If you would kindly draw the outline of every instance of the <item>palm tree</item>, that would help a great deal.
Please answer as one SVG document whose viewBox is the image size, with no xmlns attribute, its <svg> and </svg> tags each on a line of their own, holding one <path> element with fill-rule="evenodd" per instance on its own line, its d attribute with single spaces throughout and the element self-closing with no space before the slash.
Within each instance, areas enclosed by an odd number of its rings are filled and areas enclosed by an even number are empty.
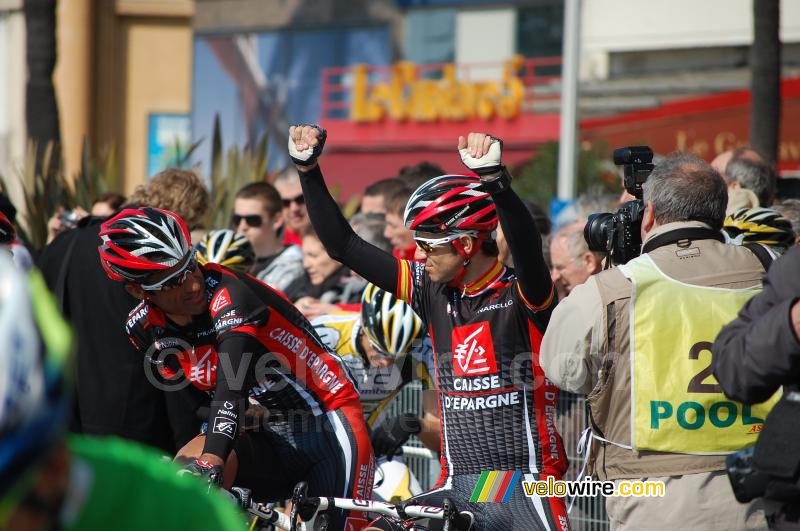
<svg viewBox="0 0 800 531">
<path fill-rule="evenodd" d="M 57 165 L 60 160 L 60 137 L 59 116 L 52 77 L 57 58 L 56 43 L 56 0 L 25 0 L 24 7 L 26 26 L 26 55 L 28 71 L 26 90 L 26 120 L 28 136 L 36 144 L 36 172 L 42 171 L 42 163 L 47 146 L 52 143 L 53 151 L 50 165 Z M 44 171 L 55 171 L 54 166 Z"/>
<path fill-rule="evenodd" d="M 781 102 L 780 97 L 781 45 L 779 37 L 780 0 L 753 0 L 754 30 L 754 40 L 751 52 L 751 87 L 752 95 L 750 141 L 753 147 L 765 156 L 770 164 L 777 163 Z"/>
</svg>

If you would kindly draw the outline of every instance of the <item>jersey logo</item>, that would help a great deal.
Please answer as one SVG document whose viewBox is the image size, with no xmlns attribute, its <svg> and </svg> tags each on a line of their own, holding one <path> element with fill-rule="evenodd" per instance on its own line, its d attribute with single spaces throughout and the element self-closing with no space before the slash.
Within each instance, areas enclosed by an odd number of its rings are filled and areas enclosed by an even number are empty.
<svg viewBox="0 0 800 531">
<path fill-rule="evenodd" d="M 218 433 L 224 435 L 233 440 L 236 432 L 237 424 L 236 422 L 227 418 L 223 417 L 215 417 L 212 433 Z"/>
<path fill-rule="evenodd" d="M 212 317 L 216 317 L 217 314 L 223 309 L 231 304 L 230 297 L 227 288 L 223 288 L 211 301 L 210 309 Z"/>
<path fill-rule="evenodd" d="M 497 372 L 497 368 L 492 336 L 487 321 L 455 327 L 452 332 L 453 359 L 454 376 L 474 376 L 488 374 Z"/>
</svg>

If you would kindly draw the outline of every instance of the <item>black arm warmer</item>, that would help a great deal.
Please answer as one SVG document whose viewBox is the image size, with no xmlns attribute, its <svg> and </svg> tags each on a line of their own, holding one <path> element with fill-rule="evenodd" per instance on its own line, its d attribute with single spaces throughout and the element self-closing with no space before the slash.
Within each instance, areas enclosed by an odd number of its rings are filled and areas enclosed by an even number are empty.
<svg viewBox="0 0 800 531">
<path fill-rule="evenodd" d="M 320 167 L 318 166 L 307 172 L 299 172 L 303 192 L 311 222 L 318 236 L 331 257 L 347 266 L 370 282 L 391 293 L 396 293 L 398 269 L 396 258 L 358 237 L 352 229 L 325 185 Z"/>
<path fill-rule="evenodd" d="M 247 394 L 255 379 L 253 367 L 256 361 L 254 353 L 263 351 L 263 347 L 254 339 L 243 334 L 227 333 L 218 345 L 218 360 L 216 372 L 216 385 L 214 397 L 210 405 L 207 434 L 203 453 L 210 453 L 226 460 L 236 440 L 247 406 Z"/>
<path fill-rule="evenodd" d="M 504 190 L 490 194 L 495 203 L 501 226 L 513 259 L 515 272 L 522 294 L 529 303 L 536 306 L 543 305 L 551 295 L 552 287 L 552 280 L 543 256 L 541 238 L 532 216 L 522 201 L 512 188 L 508 187 Z"/>
</svg>

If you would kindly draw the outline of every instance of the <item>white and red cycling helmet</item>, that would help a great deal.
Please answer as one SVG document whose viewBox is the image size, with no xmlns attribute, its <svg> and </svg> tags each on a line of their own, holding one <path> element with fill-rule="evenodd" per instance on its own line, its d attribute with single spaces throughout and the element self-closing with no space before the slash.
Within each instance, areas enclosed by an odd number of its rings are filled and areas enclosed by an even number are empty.
<svg viewBox="0 0 800 531">
<path fill-rule="evenodd" d="M 430 180 L 419 187 L 411 196 L 407 204 L 404 215 L 405 226 L 411 230 L 432 233 L 450 233 L 459 232 L 490 233 L 497 228 L 498 218 L 494 203 L 489 194 L 481 189 L 481 180 L 475 177 L 456 175 L 444 175 Z"/>
<path fill-rule="evenodd" d="M 0 244 L 6 244 L 10 243 L 14 241 L 16 237 L 15 229 L 13 225 L 9 219 L 0 211 Z"/>
<path fill-rule="evenodd" d="M 192 253 L 188 228 L 182 219 L 172 212 L 155 208 L 146 207 L 138 209 L 126 209 L 102 224 L 100 233 L 103 243 L 98 249 L 102 265 L 111 279 L 137 283 L 140 283 L 154 273 L 169 269 L 187 258 Z"/>
</svg>

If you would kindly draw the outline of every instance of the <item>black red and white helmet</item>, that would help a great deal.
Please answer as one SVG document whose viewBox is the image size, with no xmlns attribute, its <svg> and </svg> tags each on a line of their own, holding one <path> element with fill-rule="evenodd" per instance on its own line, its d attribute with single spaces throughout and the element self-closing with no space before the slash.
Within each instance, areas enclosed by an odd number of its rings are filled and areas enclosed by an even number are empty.
<svg viewBox="0 0 800 531">
<path fill-rule="evenodd" d="M 233 270 L 246 273 L 250 271 L 255 261 L 255 255 L 253 247 L 249 240 L 242 234 L 229 229 L 211 230 L 197 245 L 196 252 L 198 262 L 202 265 L 209 263 L 215 263 L 229 268 Z"/>
<path fill-rule="evenodd" d="M 412 194 L 407 204 L 404 215 L 405 226 L 411 230 L 432 233 L 452 233 L 456 232 L 491 233 L 496 229 L 498 222 L 495 206 L 489 194 L 481 189 L 481 181 L 475 177 L 456 175 L 444 175 L 427 181 Z"/>
<path fill-rule="evenodd" d="M 103 243 L 98 249 L 102 265 L 111 279 L 137 283 L 141 283 L 154 273 L 172 268 L 192 254 L 187 226 L 179 216 L 169 211 L 147 207 L 139 209 L 126 209 L 102 224 L 100 233 Z"/>
<path fill-rule="evenodd" d="M 9 219 L 0 211 L 0 245 L 10 243 L 14 241 L 16 237 L 15 229 L 13 225 Z"/>
</svg>

